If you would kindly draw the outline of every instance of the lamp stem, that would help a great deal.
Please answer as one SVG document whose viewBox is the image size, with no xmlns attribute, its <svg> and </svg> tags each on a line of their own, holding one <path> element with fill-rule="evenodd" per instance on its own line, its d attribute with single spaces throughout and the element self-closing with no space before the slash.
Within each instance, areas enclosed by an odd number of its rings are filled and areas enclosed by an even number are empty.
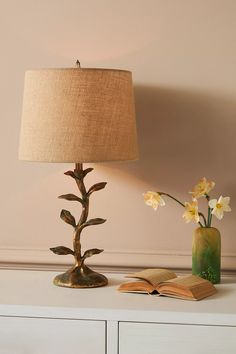
<svg viewBox="0 0 236 354">
<path fill-rule="evenodd" d="M 80 62 L 77 58 L 76 63 L 77 64 L 75 64 L 77 68 L 81 68 Z"/>
<path fill-rule="evenodd" d="M 87 221 L 89 210 L 89 197 L 88 199 L 86 188 L 84 184 L 83 168 L 83 164 L 81 163 L 76 163 L 75 166 L 74 173 L 80 176 L 80 178 L 76 179 L 76 183 L 80 191 L 83 202 L 82 205 L 82 210 L 80 218 L 78 223 L 75 228 L 74 239 L 73 245 L 74 247 L 75 258 L 77 265 L 81 266 L 83 262 L 82 260 L 80 236 L 82 231 L 82 227 L 81 226 Z"/>
<path fill-rule="evenodd" d="M 78 171 L 82 171 L 83 169 L 83 164 L 81 163 L 75 163 L 75 170 Z"/>
</svg>

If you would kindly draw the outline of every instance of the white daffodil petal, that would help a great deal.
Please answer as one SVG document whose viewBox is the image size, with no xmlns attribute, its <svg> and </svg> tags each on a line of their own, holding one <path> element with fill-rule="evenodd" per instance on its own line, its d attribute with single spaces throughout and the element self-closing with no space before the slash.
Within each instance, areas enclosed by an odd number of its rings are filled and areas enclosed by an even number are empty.
<svg viewBox="0 0 236 354">
<path fill-rule="evenodd" d="M 230 197 L 223 197 L 225 198 L 222 197 L 224 203 L 229 204 L 230 202 Z"/>
<path fill-rule="evenodd" d="M 200 218 L 198 213 L 197 216 L 196 214 L 194 220 L 197 224 L 200 220 Z"/>
<path fill-rule="evenodd" d="M 165 200 L 164 202 L 163 198 L 160 197 L 160 201 L 159 202 L 160 206 L 165 206 Z"/>
<path fill-rule="evenodd" d="M 222 219 L 224 215 L 224 213 L 223 212 L 219 212 L 219 210 L 216 214 L 216 215 L 219 220 L 223 220 Z"/>
<path fill-rule="evenodd" d="M 185 202 L 185 211 L 183 215 L 184 220 L 185 218 L 186 223 L 190 223 L 188 222 L 193 221 L 197 223 L 199 222 L 198 205 L 197 201 L 196 200 L 191 203 L 187 202 Z"/>
<path fill-rule="evenodd" d="M 154 210 L 158 210 L 156 209 L 160 206 L 164 206 L 165 204 L 165 202 L 159 193 L 151 191 L 149 191 L 143 194 L 145 204 L 149 206 L 153 207 Z"/>
<path fill-rule="evenodd" d="M 214 207 L 212 211 L 213 216 L 214 214 L 220 221 L 223 218 L 224 214 L 224 212 L 228 212 L 232 210 L 231 209 L 229 205 L 230 199 L 230 197 L 226 197 L 220 196 Z M 211 202 L 210 200 L 209 204 L 210 206 L 210 202 Z M 212 205 L 214 204 L 213 202 Z"/>
<path fill-rule="evenodd" d="M 185 220 L 186 223 L 189 223 L 191 220 L 191 218 L 188 212 L 187 211 L 185 212 L 184 213 L 182 216 Z"/>
<path fill-rule="evenodd" d="M 229 207 L 230 197 L 222 197 L 221 201 L 222 207 L 223 205 L 224 210 L 227 210 L 224 208 L 228 208 Z"/>
<path fill-rule="evenodd" d="M 210 208 L 213 208 L 211 209 L 215 208 L 215 207 L 217 203 L 217 199 L 214 199 L 210 200 L 208 204 Z"/>
<path fill-rule="evenodd" d="M 190 193 L 191 193 L 193 197 L 199 199 L 197 198 L 203 197 L 209 194 L 210 191 L 214 188 L 215 184 L 215 182 L 211 181 L 209 181 L 204 177 L 195 185 Z"/>
<path fill-rule="evenodd" d="M 222 219 L 224 214 L 222 209 L 220 208 L 214 208 L 212 212 L 213 216 L 214 214 L 220 221 Z"/>
<path fill-rule="evenodd" d="M 223 207 L 224 211 L 229 212 L 231 211 L 231 207 L 228 205 L 224 205 Z"/>
</svg>

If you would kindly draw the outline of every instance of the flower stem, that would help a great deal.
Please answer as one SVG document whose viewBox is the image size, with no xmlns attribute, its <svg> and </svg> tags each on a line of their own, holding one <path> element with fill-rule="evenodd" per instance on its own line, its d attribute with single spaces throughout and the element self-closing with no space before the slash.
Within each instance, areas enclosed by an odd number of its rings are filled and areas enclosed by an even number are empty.
<svg viewBox="0 0 236 354">
<path fill-rule="evenodd" d="M 211 209 L 210 224 L 210 228 L 211 227 L 212 217 L 212 210 L 214 209 Z"/>
<path fill-rule="evenodd" d="M 180 201 L 174 197 L 167 193 L 163 192 L 156 192 L 160 195 L 164 195 L 175 201 L 183 207 L 185 208 L 185 204 Z M 204 215 L 202 215 L 204 214 L 200 212 L 200 213 L 198 214 L 202 216 L 204 220 L 205 226 L 207 226 L 206 221 L 206 219 Z M 202 227 L 204 227 L 202 223 L 199 220 L 198 224 Z"/>
<path fill-rule="evenodd" d="M 209 226 L 207 224 L 207 221 L 203 213 L 201 212 L 197 213 L 203 218 L 205 226 L 205 227 Z"/>
<path fill-rule="evenodd" d="M 158 194 L 167 196 L 172 199 L 178 203 L 182 206 L 185 207 L 185 204 L 180 201 L 174 197 L 167 193 L 163 192 L 157 192 Z"/>
<path fill-rule="evenodd" d="M 212 209 L 208 206 L 208 214 L 207 223 L 207 227 L 211 227 L 212 216 L 211 211 L 212 213 Z M 210 197 L 207 193 L 205 196 L 208 202 L 210 201 Z"/>
</svg>

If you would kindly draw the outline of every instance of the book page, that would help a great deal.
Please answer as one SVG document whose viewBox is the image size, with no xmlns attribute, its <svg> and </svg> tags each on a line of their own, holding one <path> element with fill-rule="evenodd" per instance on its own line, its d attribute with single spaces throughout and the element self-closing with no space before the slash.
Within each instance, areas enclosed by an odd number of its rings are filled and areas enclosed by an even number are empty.
<svg viewBox="0 0 236 354">
<path fill-rule="evenodd" d="M 185 298 L 199 300 L 208 296 L 212 295 L 216 293 L 216 289 L 213 284 L 206 280 L 194 275 L 190 275 L 188 276 L 183 276 L 164 282 L 160 283 L 157 287 L 158 290 L 161 294 L 169 296 L 173 296 L 181 298 Z"/>
<path fill-rule="evenodd" d="M 180 276 L 174 279 L 171 279 L 167 282 L 174 284 L 179 285 L 188 289 L 190 289 L 193 287 L 197 287 L 203 284 L 203 285 L 208 283 L 208 281 L 204 279 L 194 275 L 187 275 L 185 276 Z"/>
<path fill-rule="evenodd" d="M 154 286 L 154 287 L 161 282 L 169 280 L 177 277 L 175 273 L 166 269 L 147 269 L 142 271 L 127 275 L 124 277 L 133 278 L 143 279 L 145 280 Z"/>
<path fill-rule="evenodd" d="M 151 293 L 155 290 L 153 286 L 150 283 L 142 281 L 134 281 L 136 282 L 131 282 L 123 283 L 119 286 L 118 290 L 122 292 L 129 292 L 146 293 Z"/>
</svg>

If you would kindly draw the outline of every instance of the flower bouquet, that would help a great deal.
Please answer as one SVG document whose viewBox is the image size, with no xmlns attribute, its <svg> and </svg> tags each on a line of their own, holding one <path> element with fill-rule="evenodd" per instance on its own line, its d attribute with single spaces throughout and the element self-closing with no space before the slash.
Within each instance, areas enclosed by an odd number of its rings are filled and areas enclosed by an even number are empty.
<svg viewBox="0 0 236 354">
<path fill-rule="evenodd" d="M 164 196 L 173 200 L 184 208 L 183 217 L 187 224 L 191 221 L 199 224 L 199 227 L 195 230 L 193 239 L 192 250 L 192 273 L 209 280 L 213 283 L 220 283 L 221 242 L 220 232 L 216 228 L 212 227 L 212 217 L 214 216 L 220 220 L 223 218 L 225 212 L 231 211 L 230 204 L 230 197 L 225 197 L 221 196 L 217 199 L 211 199 L 209 193 L 215 187 L 215 182 L 208 181 L 204 176 L 194 187 L 190 193 L 193 199 L 189 202 L 182 202 L 168 193 L 162 192 L 157 192 L 149 191 L 144 194 L 144 200 L 147 205 L 151 206 L 155 211 L 160 206 L 164 206 L 165 204 Z M 198 200 L 203 197 L 207 202 L 207 215 L 205 216 L 203 212 L 199 211 L 199 205 Z"/>
</svg>

